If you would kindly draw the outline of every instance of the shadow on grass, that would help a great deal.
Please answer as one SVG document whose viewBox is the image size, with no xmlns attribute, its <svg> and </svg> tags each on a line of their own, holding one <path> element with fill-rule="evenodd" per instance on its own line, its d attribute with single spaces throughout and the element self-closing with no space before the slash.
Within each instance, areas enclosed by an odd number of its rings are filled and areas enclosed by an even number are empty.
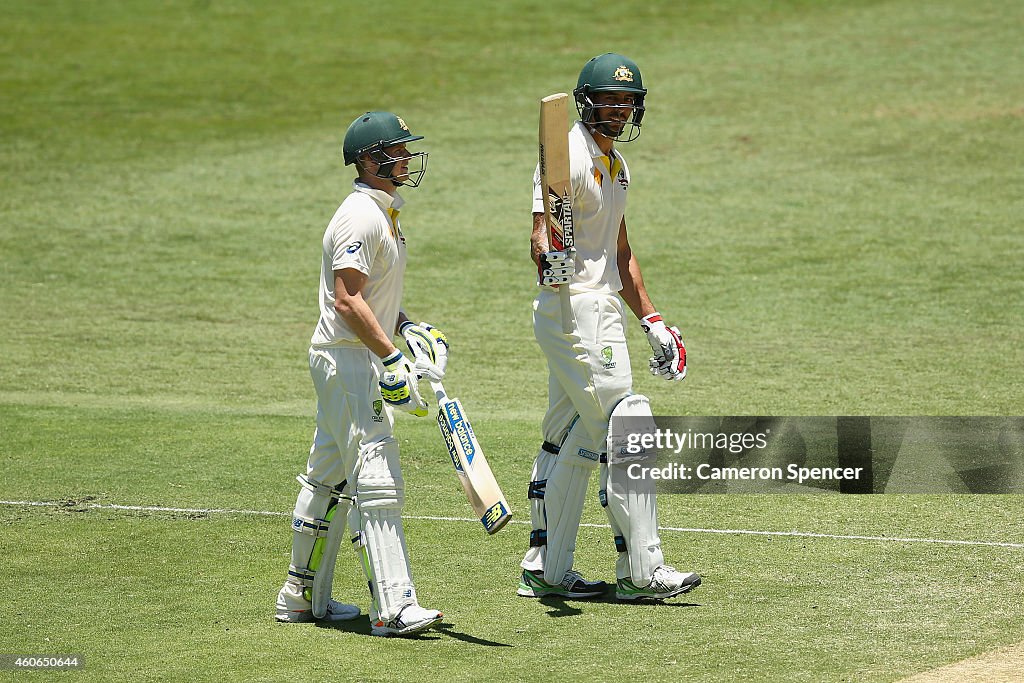
<svg viewBox="0 0 1024 683">
<path fill-rule="evenodd" d="M 569 598 L 554 596 L 547 596 L 540 598 L 539 602 L 547 607 L 551 608 L 548 612 L 548 616 L 555 617 L 577 616 L 583 613 L 582 606 L 588 603 L 593 604 L 607 604 L 627 607 L 633 605 L 651 606 L 663 608 L 702 607 L 701 603 L 659 601 L 653 600 L 644 600 L 632 602 L 618 600 L 615 596 L 614 590 L 610 590 L 601 595 L 589 598 Z"/>
<path fill-rule="evenodd" d="M 452 630 L 452 624 L 443 622 L 436 627 L 436 630 L 458 640 L 472 644 L 493 647 L 513 647 L 511 644 L 492 641 L 476 637 L 468 634 L 462 633 Z"/>
<path fill-rule="evenodd" d="M 391 636 L 397 638 L 425 641 L 438 640 L 444 635 L 471 644 L 492 647 L 513 647 L 511 644 L 496 642 L 453 630 L 453 624 L 446 622 L 442 622 L 436 626 L 417 633 L 401 636 Z M 330 629 L 360 635 L 373 637 L 369 621 L 364 615 L 354 620 L 329 622 L 323 621 L 314 622 L 316 627 Z"/>
</svg>

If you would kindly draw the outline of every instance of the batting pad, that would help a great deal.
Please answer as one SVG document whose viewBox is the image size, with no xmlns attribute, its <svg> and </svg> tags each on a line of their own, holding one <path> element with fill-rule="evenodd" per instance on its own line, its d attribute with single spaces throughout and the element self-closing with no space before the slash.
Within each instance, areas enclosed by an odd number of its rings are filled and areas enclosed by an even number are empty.
<svg viewBox="0 0 1024 683">
<path fill-rule="evenodd" d="M 546 543 L 541 549 L 546 583 L 559 584 L 568 570 L 572 568 L 577 535 L 587 488 L 591 474 L 598 467 L 601 454 L 594 447 L 581 421 L 577 421 L 570 430 L 561 447 L 547 478 L 544 497 L 544 528 L 546 532 Z"/>
<path fill-rule="evenodd" d="M 293 531 L 292 558 L 289 570 L 289 581 L 303 586 L 303 595 L 312 601 L 314 616 L 320 618 L 325 615 L 329 604 L 333 572 L 340 540 L 344 533 L 345 520 L 343 515 L 335 522 L 335 511 L 340 498 L 344 497 L 345 481 L 335 487 L 314 480 L 305 475 L 296 477 L 302 486 L 297 498 L 291 526 Z"/>
<path fill-rule="evenodd" d="M 616 566 L 617 579 L 630 578 L 638 587 L 649 584 L 657 567 L 664 563 L 657 521 L 655 482 L 649 477 L 634 479 L 628 476 L 630 460 L 620 456 L 615 459 L 610 451 L 608 460 L 613 462 L 601 464 L 601 485 L 599 494 L 614 533 L 619 554 Z M 648 399 L 637 394 L 622 400 L 613 411 L 611 424 L 622 423 L 627 417 L 630 422 L 653 420 Z M 609 446 L 618 448 L 615 440 L 622 437 L 609 433 Z"/>
<path fill-rule="evenodd" d="M 544 548 L 539 541 L 541 532 L 545 531 L 545 500 L 547 480 L 556 460 L 558 449 L 552 444 L 545 442 L 538 454 L 533 467 L 528 495 L 531 505 L 531 526 L 537 545 L 532 544 L 521 564 L 522 568 L 534 571 L 542 569 Z"/>
<path fill-rule="evenodd" d="M 417 602 L 407 554 L 401 511 L 404 500 L 404 483 L 400 475 L 398 443 L 391 438 L 366 446 L 362 454 L 356 487 L 356 503 L 349 513 L 349 524 L 354 533 L 352 540 L 354 549 L 363 567 L 373 602 L 370 620 L 387 622 L 395 617 L 403 606 Z"/>
</svg>

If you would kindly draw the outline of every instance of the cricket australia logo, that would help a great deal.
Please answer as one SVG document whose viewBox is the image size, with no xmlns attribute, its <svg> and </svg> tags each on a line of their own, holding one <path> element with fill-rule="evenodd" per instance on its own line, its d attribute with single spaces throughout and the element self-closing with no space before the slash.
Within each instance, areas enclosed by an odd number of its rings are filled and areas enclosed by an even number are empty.
<svg viewBox="0 0 1024 683">
<path fill-rule="evenodd" d="M 615 71 L 613 75 L 614 80 L 620 81 L 633 82 L 633 72 L 624 65 L 620 65 Z"/>
<path fill-rule="evenodd" d="M 603 362 L 603 367 L 606 369 L 611 369 L 616 367 L 616 364 L 613 359 L 613 348 L 610 346 L 606 346 L 601 350 L 601 354 Z"/>
<path fill-rule="evenodd" d="M 373 401 L 372 406 L 373 410 L 375 414 L 371 418 L 373 422 L 381 423 L 383 420 L 382 412 L 383 408 L 383 401 L 379 399 Z"/>
<path fill-rule="evenodd" d="M 402 130 L 409 131 L 409 129 L 407 125 L 401 117 L 396 116 L 397 122 L 398 120 L 399 125 Z M 631 78 L 628 80 L 632 80 Z"/>
</svg>

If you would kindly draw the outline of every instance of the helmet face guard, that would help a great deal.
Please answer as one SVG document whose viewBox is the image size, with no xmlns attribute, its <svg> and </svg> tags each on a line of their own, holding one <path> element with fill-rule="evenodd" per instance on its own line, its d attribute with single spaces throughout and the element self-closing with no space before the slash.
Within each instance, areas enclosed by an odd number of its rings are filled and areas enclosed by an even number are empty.
<svg viewBox="0 0 1024 683">
<path fill-rule="evenodd" d="M 428 152 L 410 152 L 405 156 L 393 157 L 384 150 L 394 144 L 382 142 L 361 153 L 369 155 L 372 161 L 378 164 L 377 171 L 370 174 L 378 178 L 389 180 L 396 186 L 419 187 L 427 168 Z M 394 170 L 399 163 L 407 160 L 411 162 L 408 172 L 399 178 L 393 175 Z M 360 161 L 359 167 L 368 171 Z"/>
<path fill-rule="evenodd" d="M 602 104 L 593 102 L 592 94 L 600 91 L 593 91 L 588 85 L 574 90 L 577 110 L 582 122 L 602 135 L 618 142 L 631 142 L 639 137 L 641 131 L 642 121 L 645 112 L 644 99 L 645 95 L 635 93 L 635 98 L 633 104 Z M 607 110 L 629 110 L 624 120 L 609 118 L 598 118 L 598 109 L 603 110 L 602 114 L 607 115 Z"/>
</svg>

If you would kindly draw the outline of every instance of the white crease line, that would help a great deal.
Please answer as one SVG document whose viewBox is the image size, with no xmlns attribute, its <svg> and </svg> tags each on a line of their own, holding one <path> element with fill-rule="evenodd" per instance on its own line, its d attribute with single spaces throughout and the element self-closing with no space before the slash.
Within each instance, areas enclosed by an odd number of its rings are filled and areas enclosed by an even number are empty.
<svg viewBox="0 0 1024 683">
<path fill-rule="evenodd" d="M 770 531 L 731 529 L 710 529 L 661 526 L 659 530 L 688 533 L 747 535 L 869 541 L 999 547 L 1024 549 L 1024 543 L 995 542 L 905 537 L 868 536 L 864 535 L 844 535 L 794 531 Z M 212 509 L 88 503 L 84 505 L 51 501 L 18 501 L 0 500 L 0 505 L 38 507 L 62 507 L 133 511 L 203 514 L 233 514 L 263 516 L 290 517 L 289 513 L 269 511 L 234 509 Z M 431 521 L 479 523 L 479 519 L 454 517 L 404 515 L 405 519 L 421 521 Z M 586 523 L 581 523 L 580 527 L 604 529 L 610 529 L 610 525 Z M 512 524 L 526 525 L 531 523 L 524 520 L 511 520 Z"/>
</svg>

